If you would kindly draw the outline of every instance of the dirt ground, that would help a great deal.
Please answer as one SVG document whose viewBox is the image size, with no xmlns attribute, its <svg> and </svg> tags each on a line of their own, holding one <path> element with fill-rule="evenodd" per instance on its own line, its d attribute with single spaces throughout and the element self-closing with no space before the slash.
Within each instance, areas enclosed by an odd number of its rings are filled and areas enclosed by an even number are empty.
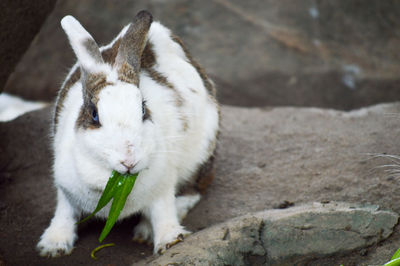
<svg viewBox="0 0 400 266">
<path fill-rule="evenodd" d="M 223 124 L 217 163 L 217 177 L 202 200 L 190 213 L 184 223 L 190 230 L 197 231 L 236 216 L 276 207 L 285 200 L 297 204 L 306 202 L 331 200 L 362 203 L 380 204 L 381 208 L 400 212 L 398 186 L 398 176 L 393 176 L 376 167 L 391 162 L 386 159 L 373 158 L 369 153 L 395 154 L 399 149 L 400 121 L 395 114 L 400 112 L 400 104 L 391 104 L 351 113 L 305 108 L 254 108 L 222 107 Z M 51 219 L 55 202 L 55 195 L 51 177 L 51 154 L 49 150 L 49 108 L 30 113 L 8 123 L 0 123 L 0 160 L 1 164 L 0 191 L 0 254 L 8 265 L 87 265 L 97 263 L 104 265 L 126 265 L 151 255 L 152 247 L 131 242 L 133 224 L 137 223 L 135 218 L 128 219 L 115 227 L 107 238 L 105 243 L 114 242 L 116 246 L 98 252 L 99 261 L 94 262 L 90 257 L 90 251 L 98 245 L 97 239 L 103 226 L 103 222 L 92 222 L 79 227 L 79 237 L 72 255 L 54 259 L 41 258 L 36 253 L 35 246 L 41 234 Z M 400 245 L 399 228 L 392 237 L 380 245 L 367 249 L 324 259 L 327 264 L 341 263 L 345 265 L 358 264 L 368 261 L 383 263 Z"/>
</svg>

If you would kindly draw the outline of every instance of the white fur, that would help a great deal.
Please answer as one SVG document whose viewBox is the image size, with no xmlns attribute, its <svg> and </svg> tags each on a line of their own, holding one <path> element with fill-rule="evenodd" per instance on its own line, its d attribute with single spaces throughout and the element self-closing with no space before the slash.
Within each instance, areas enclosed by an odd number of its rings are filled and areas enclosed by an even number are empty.
<svg viewBox="0 0 400 266">
<path fill-rule="evenodd" d="M 27 112 L 33 111 L 45 107 L 47 104 L 43 102 L 34 102 L 25 100 L 16 96 L 11 95 L 6 93 L 0 93 L 0 122 L 10 121 L 22 115 Z"/>
<path fill-rule="evenodd" d="M 70 16 L 65 16 L 61 21 L 61 25 L 67 36 L 79 62 L 83 67 L 85 69 L 91 70 L 95 72 L 106 72 L 110 71 L 105 64 L 99 64 L 88 54 L 86 49 L 82 44 L 88 40 L 94 40 L 93 38 L 82 26 L 74 17 Z"/>
<path fill-rule="evenodd" d="M 106 64 L 99 66 L 89 66 L 93 69 L 100 69 L 107 74 L 107 80 L 115 83 L 102 89 L 97 106 L 101 125 L 98 129 L 77 129 L 75 125 L 83 102 L 82 95 L 82 85 L 80 81 L 71 87 L 63 105 L 54 137 L 54 180 L 59 194 L 57 210 L 49 227 L 42 236 L 38 246 L 42 255 L 52 256 L 70 252 L 75 236 L 73 223 L 78 219 L 72 213 L 89 213 L 93 211 L 112 171 L 116 170 L 122 172 L 126 170 L 120 162 L 126 160 L 135 162 L 134 171 L 140 174 L 120 216 L 120 220 L 139 211 L 145 218 L 135 231 L 134 238 L 154 241 L 154 252 L 166 250 L 168 244 L 175 243 L 180 236 L 189 233 L 180 224 L 180 220 L 199 199 L 199 195 L 183 198 L 175 198 L 175 193 L 178 186 L 190 178 L 198 167 L 207 160 L 210 155 L 209 144 L 214 143 L 218 129 L 218 106 L 209 95 L 197 71 L 189 62 L 180 46 L 172 40 L 170 31 L 158 22 L 152 22 L 147 39 L 152 43 L 157 62 L 155 69 L 166 77 L 183 99 L 183 107 L 176 107 L 176 93 L 151 79 L 146 71 L 141 72 L 139 89 L 133 85 L 122 82 L 117 79 L 117 70 Z M 90 36 L 73 17 L 65 17 L 62 23 L 69 37 L 75 53 L 81 53 L 78 40 Z M 151 113 L 151 120 L 142 121 L 142 100 L 146 100 L 146 104 Z M 110 203 L 96 216 L 106 218 L 109 211 Z M 80 64 L 91 65 L 91 58 L 85 64 L 86 55 L 77 56 Z M 69 232 L 69 238 L 63 233 L 59 241 L 50 232 Z M 183 117 L 188 123 L 188 129 L 184 132 L 182 124 Z M 118 36 L 125 34 L 126 26 Z M 65 226 L 66 218 L 70 226 Z M 75 70 L 76 64 L 68 76 Z"/>
</svg>

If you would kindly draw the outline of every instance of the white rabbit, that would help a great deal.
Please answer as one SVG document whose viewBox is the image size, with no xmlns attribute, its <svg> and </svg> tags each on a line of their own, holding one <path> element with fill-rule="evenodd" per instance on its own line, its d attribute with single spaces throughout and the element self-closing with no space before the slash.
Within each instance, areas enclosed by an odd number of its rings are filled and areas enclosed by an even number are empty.
<svg viewBox="0 0 400 266">
<path fill-rule="evenodd" d="M 61 24 L 77 57 L 77 64 L 72 68 L 60 90 L 55 109 L 54 124 L 54 180 L 57 191 L 57 205 L 54 217 L 36 247 L 42 256 L 56 256 L 71 253 L 77 234 L 77 223 L 82 215 L 93 211 L 113 170 L 123 173 L 139 173 L 136 183 L 120 215 L 120 220 L 135 213 L 142 213 L 142 221 L 134 228 L 134 239 L 141 241 L 153 241 L 155 252 L 163 253 L 166 249 L 180 241 L 188 232 L 179 224 L 187 211 L 195 205 L 200 198 L 199 193 L 181 196 L 176 196 L 184 184 L 197 182 L 198 189 L 204 188 L 213 177 L 213 163 L 219 125 L 219 107 L 215 97 L 215 88 L 199 65 L 191 58 L 181 41 L 159 22 L 153 22 L 150 12 L 142 11 L 120 33 L 109 45 L 99 48 L 90 34 L 71 16 L 63 17 Z M 111 204 L 109 204 L 95 216 L 106 219 Z"/>
</svg>

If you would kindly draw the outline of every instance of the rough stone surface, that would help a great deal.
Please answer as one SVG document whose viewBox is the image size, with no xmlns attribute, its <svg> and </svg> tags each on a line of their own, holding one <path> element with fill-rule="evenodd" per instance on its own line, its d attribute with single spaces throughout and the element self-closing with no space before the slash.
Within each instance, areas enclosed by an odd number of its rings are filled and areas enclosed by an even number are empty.
<svg viewBox="0 0 400 266">
<path fill-rule="evenodd" d="M 327 107 L 347 110 L 380 102 L 400 100 L 399 82 L 400 64 L 398 49 L 400 42 L 400 2 L 395 0 L 378 1 L 374 0 L 348 0 L 326 1 L 306 0 L 302 2 L 265 0 L 214 0 L 210 1 L 190 0 L 172 0 L 168 1 L 152 0 L 123 0 L 116 2 L 105 0 L 60 0 L 35 41 L 26 54 L 8 83 L 6 90 L 35 100 L 53 100 L 66 71 L 75 59 L 59 23 L 63 16 L 69 14 L 76 16 L 91 33 L 100 44 L 108 43 L 125 24 L 141 9 L 148 9 L 154 14 L 154 18 L 163 22 L 183 39 L 193 54 L 216 82 L 219 88 L 219 99 L 226 104 L 247 106 L 282 105 Z"/>
<path fill-rule="evenodd" d="M 52 10 L 57 0 L 34 1 L 26 0 L 2 0 L 0 3 L 0 30 L 1 34 L 0 39 L 0 59 L 2 67 L 0 69 L 0 92 L 1 92 L 9 76 L 13 71 L 18 62 L 24 53 L 26 51 L 48 15 Z M 30 67 L 33 67 L 36 62 Z M 23 78 L 23 76 L 18 78 Z"/>
<path fill-rule="evenodd" d="M 235 217 L 269 209 L 318 201 L 341 201 L 364 204 L 370 203 L 380 205 L 382 209 L 400 213 L 398 186 L 399 175 L 389 173 L 378 167 L 387 164 L 399 164 L 387 158 L 374 157 L 368 154 L 397 154 L 400 149 L 400 103 L 393 103 L 350 112 L 343 112 L 310 108 L 254 108 L 222 107 L 222 130 L 219 143 L 216 178 L 201 201 L 189 214 L 184 223 L 191 230 L 196 232 Z M 51 109 L 47 108 L 23 116 L 13 121 L 0 124 L 0 255 L 9 265 L 87 265 L 91 263 L 90 251 L 98 245 L 97 238 L 104 224 L 96 221 L 80 227 L 78 240 L 72 255 L 55 259 L 40 258 L 34 249 L 39 237 L 50 221 L 55 203 L 55 192 L 52 186 L 50 164 L 51 158 L 49 137 Z M 107 240 L 116 243 L 116 247 L 104 249 L 98 253 L 102 264 L 126 265 L 141 260 L 152 254 L 152 247 L 131 242 L 132 228 L 137 219 L 133 218 L 122 222 L 113 229 Z M 400 229 L 396 227 L 392 236 L 383 242 L 366 249 L 338 256 L 311 259 L 310 265 L 357 265 L 384 264 L 400 245 Z M 250 255 L 250 261 L 259 259 Z"/>
<path fill-rule="evenodd" d="M 164 255 L 156 258 L 151 258 L 137 264 L 160 265 L 259 265 L 263 264 L 270 265 L 303 265 L 316 258 L 335 255 L 370 246 L 383 240 L 391 234 L 398 221 L 398 215 L 392 212 L 378 210 L 377 206 L 362 207 L 344 203 L 331 202 L 327 204 L 319 203 L 304 205 L 283 210 L 268 210 L 236 218 L 201 231 L 186 239 L 184 243 L 176 246 L 167 251 Z"/>
</svg>

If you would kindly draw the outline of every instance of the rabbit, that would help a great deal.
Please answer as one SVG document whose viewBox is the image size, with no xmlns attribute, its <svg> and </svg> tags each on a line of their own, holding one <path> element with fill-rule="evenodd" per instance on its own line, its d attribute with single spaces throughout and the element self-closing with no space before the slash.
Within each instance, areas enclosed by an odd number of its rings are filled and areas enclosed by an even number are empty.
<svg viewBox="0 0 400 266">
<path fill-rule="evenodd" d="M 37 248 L 41 256 L 54 257 L 71 253 L 77 237 L 77 223 L 83 214 L 88 214 L 93 211 L 113 170 L 123 173 L 138 173 L 137 180 L 118 219 L 141 213 L 141 220 L 133 232 L 133 240 L 152 242 L 154 246 L 154 253 L 163 253 L 171 246 L 181 241 L 189 232 L 180 223 L 186 214 L 199 200 L 203 192 L 216 173 L 213 166 L 219 129 L 220 113 L 214 84 L 199 65 L 190 55 L 180 39 L 159 22 L 154 21 L 149 11 L 141 11 L 134 17 L 133 22 L 126 26 L 110 44 L 99 48 L 94 39 L 73 16 L 66 16 L 61 21 L 61 25 L 77 58 L 77 62 L 70 71 L 61 87 L 56 101 L 53 126 L 54 182 L 57 192 L 57 203 L 55 213 L 48 227 L 40 237 Z M 110 208 L 110 203 L 95 216 L 106 219 Z M 179 195 L 185 186 L 197 187 L 189 194 Z"/>
</svg>

